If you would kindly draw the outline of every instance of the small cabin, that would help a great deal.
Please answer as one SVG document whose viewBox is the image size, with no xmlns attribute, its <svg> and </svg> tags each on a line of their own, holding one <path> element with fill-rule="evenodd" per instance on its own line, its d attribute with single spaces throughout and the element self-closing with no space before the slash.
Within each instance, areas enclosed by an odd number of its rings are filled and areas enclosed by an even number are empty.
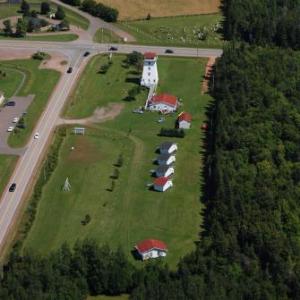
<svg viewBox="0 0 300 300">
<path fill-rule="evenodd" d="M 164 257 L 167 255 L 167 247 L 165 243 L 159 240 L 153 239 L 149 239 L 142 241 L 139 243 L 134 247 L 140 256 L 142 260 L 155 259 L 153 258 Z"/>
<path fill-rule="evenodd" d="M 170 165 L 176 161 L 175 155 L 163 154 L 162 154 L 157 157 L 157 163 L 160 165 Z"/>
<path fill-rule="evenodd" d="M 173 167 L 166 165 L 160 165 L 162 166 L 158 166 L 158 167 L 155 171 L 155 176 L 158 177 L 169 177 L 174 174 L 175 171 Z"/>
<path fill-rule="evenodd" d="M 178 128 L 183 129 L 190 129 L 191 125 L 192 118 L 191 114 L 190 114 L 186 112 L 181 112 L 183 113 L 180 113 L 177 120 Z"/>
<path fill-rule="evenodd" d="M 159 147 L 160 153 L 163 154 L 171 154 L 175 152 L 178 148 L 176 143 L 172 142 L 166 142 L 162 143 Z"/>
<path fill-rule="evenodd" d="M 154 180 L 154 190 L 161 192 L 164 192 L 173 186 L 172 180 L 170 178 L 166 177 L 159 177 Z"/>
</svg>

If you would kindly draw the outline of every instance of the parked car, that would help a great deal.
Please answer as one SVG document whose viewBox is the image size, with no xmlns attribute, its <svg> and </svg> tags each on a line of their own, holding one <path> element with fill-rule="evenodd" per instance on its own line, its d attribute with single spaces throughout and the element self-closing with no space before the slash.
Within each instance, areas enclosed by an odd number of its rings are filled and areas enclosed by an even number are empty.
<svg viewBox="0 0 300 300">
<path fill-rule="evenodd" d="M 37 131 L 34 136 L 34 139 L 39 139 L 39 133 Z"/>
<path fill-rule="evenodd" d="M 18 117 L 15 117 L 12 122 L 14 123 L 18 123 L 19 119 Z"/>
<path fill-rule="evenodd" d="M 113 46 L 112 45 L 109 49 L 109 51 L 117 51 L 119 49 L 117 47 Z"/>
<path fill-rule="evenodd" d="M 14 192 L 16 188 L 16 183 L 12 183 L 10 187 L 9 188 L 9 192 Z"/>
<path fill-rule="evenodd" d="M 8 101 L 6 104 L 6 106 L 15 106 L 16 102 L 15 104 L 15 101 Z"/>
<path fill-rule="evenodd" d="M 14 129 L 13 125 L 12 127 L 11 125 L 9 128 L 8 126 L 7 132 L 12 132 Z"/>
<path fill-rule="evenodd" d="M 72 67 L 69 67 L 67 71 L 67 73 L 72 73 L 73 69 Z"/>
<path fill-rule="evenodd" d="M 90 55 L 90 52 L 86 51 L 88 52 L 85 52 L 83 56 L 86 57 Z"/>
<path fill-rule="evenodd" d="M 167 49 L 166 48 L 165 53 L 171 54 L 175 52 L 171 49 Z"/>
</svg>

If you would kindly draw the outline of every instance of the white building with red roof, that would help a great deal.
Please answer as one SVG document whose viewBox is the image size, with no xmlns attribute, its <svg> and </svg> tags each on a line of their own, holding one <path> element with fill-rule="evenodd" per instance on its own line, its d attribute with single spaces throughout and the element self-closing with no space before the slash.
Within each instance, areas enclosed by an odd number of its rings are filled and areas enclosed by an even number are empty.
<svg viewBox="0 0 300 300">
<path fill-rule="evenodd" d="M 172 180 L 168 177 L 159 177 L 154 180 L 154 185 L 153 183 L 154 190 L 161 192 L 163 192 L 167 190 L 173 186 Z"/>
<path fill-rule="evenodd" d="M 177 124 L 178 124 L 178 128 L 185 129 L 190 129 L 191 125 L 192 117 L 192 115 L 186 112 L 183 112 L 178 115 Z"/>
<path fill-rule="evenodd" d="M 163 93 L 162 94 L 158 94 L 153 96 L 152 97 L 148 102 L 148 106 L 147 108 L 151 111 L 157 111 L 165 113 L 168 113 L 176 111 L 178 106 L 178 101 L 177 97 L 169 94 Z"/>
<path fill-rule="evenodd" d="M 149 88 L 152 86 L 157 86 L 159 79 L 157 65 L 157 57 L 156 53 L 152 52 L 146 52 L 144 55 L 144 62 L 142 76 L 141 81 L 141 85 Z"/>
<path fill-rule="evenodd" d="M 135 247 L 135 248 L 143 260 L 151 259 L 152 258 L 165 257 L 167 254 L 167 247 L 165 243 L 159 240 L 153 239 L 148 239 L 138 243 Z"/>
</svg>

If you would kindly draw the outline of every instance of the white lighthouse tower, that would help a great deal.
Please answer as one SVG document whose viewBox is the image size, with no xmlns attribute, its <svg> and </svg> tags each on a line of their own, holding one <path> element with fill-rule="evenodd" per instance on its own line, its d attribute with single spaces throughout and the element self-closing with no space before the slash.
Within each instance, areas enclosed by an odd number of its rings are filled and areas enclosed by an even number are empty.
<svg viewBox="0 0 300 300">
<path fill-rule="evenodd" d="M 157 57 L 156 53 L 150 52 L 146 52 L 144 55 L 144 63 L 142 77 L 141 81 L 141 85 L 146 87 L 150 89 L 157 86 L 159 80 L 157 66 Z"/>
</svg>

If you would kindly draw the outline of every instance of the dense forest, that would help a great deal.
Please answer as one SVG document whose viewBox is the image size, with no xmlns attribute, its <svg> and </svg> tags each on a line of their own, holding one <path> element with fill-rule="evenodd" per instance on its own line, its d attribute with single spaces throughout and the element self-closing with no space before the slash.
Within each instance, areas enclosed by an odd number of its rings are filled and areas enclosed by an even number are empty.
<svg viewBox="0 0 300 300">
<path fill-rule="evenodd" d="M 223 0 L 221 7 L 224 17 L 224 21 L 223 26 L 225 39 L 230 40 L 244 41 L 253 44 L 264 45 L 268 45 L 272 44 L 283 47 L 289 47 L 295 49 L 300 49 L 300 0 Z"/>
</svg>

